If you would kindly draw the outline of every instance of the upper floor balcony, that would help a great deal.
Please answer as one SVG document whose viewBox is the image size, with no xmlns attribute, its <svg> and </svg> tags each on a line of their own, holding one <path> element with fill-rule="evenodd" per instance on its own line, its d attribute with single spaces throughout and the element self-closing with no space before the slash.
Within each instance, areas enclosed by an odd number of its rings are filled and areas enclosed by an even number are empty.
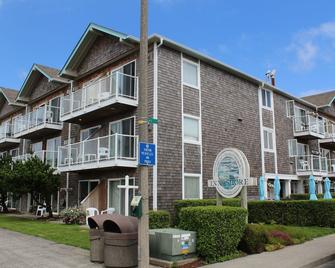
<svg viewBox="0 0 335 268">
<path fill-rule="evenodd" d="M 13 133 L 13 128 L 12 126 L 8 121 L 0 126 L 0 150 L 2 150 L 6 148 L 16 146 L 20 143 L 20 139 L 14 138 Z"/>
<path fill-rule="evenodd" d="M 131 107 L 137 107 L 138 103 L 138 77 L 130 75 L 117 71 L 109 75 L 87 85 L 82 88 L 72 92 L 68 95 L 61 98 L 61 121 L 76 123 L 83 123 L 106 115 L 106 111 L 109 114 L 118 113 L 128 109 Z"/>
<path fill-rule="evenodd" d="M 33 153 L 29 153 L 21 155 L 16 156 L 11 159 L 14 161 L 25 161 L 33 157 L 37 157 L 43 162 L 50 165 L 52 168 L 57 169 L 58 161 L 58 153 L 57 151 L 41 150 L 43 151 L 38 151 Z"/>
<path fill-rule="evenodd" d="M 324 157 L 317 155 L 304 155 L 302 156 L 296 156 L 296 172 L 298 176 L 307 176 L 311 175 L 320 176 L 327 176 L 328 172 L 328 161 L 326 157 Z"/>
<path fill-rule="evenodd" d="M 24 138 L 31 139 L 44 136 L 45 135 L 62 130 L 63 125 L 59 118 L 60 112 L 60 108 L 55 106 L 48 105 L 44 105 L 33 111 L 15 118 L 14 121 L 14 129 L 13 133 L 15 138 Z"/>
<path fill-rule="evenodd" d="M 293 117 L 293 124 L 294 136 L 296 137 L 300 137 L 304 139 L 323 139 L 325 136 L 325 125 L 324 118 L 318 116 L 312 115 L 307 115 L 303 116 L 297 116 Z"/>
<path fill-rule="evenodd" d="M 90 139 L 60 147 L 58 149 L 58 170 L 62 172 L 104 168 L 119 167 L 124 167 L 137 168 L 137 153 L 138 137 L 133 135 L 114 134 L 106 136 Z"/>
<path fill-rule="evenodd" d="M 324 138 L 319 140 L 320 145 L 324 148 L 335 150 L 335 123 L 329 120 L 327 120 L 325 124 L 325 133 Z"/>
</svg>

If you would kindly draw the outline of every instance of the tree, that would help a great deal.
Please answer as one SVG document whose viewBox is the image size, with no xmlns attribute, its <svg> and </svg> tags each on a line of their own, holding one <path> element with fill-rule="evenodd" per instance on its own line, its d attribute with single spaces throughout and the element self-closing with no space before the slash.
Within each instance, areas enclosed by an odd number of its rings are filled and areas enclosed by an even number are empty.
<svg viewBox="0 0 335 268">
<path fill-rule="evenodd" d="M 49 165 L 43 162 L 37 157 L 32 157 L 27 160 L 14 163 L 15 184 L 16 192 L 20 194 L 26 193 L 30 193 L 33 200 L 39 205 L 45 206 L 48 213 L 49 213 L 49 217 L 53 217 L 52 213 L 51 202 L 51 198 L 52 194 L 56 193 L 60 185 L 60 175 L 55 173 L 56 170 Z"/>
<path fill-rule="evenodd" d="M 8 193 L 13 191 L 13 184 L 12 186 L 13 178 L 12 161 L 10 156 L 4 156 L 0 157 L 0 204 L 3 208 L 3 212 L 8 213 L 8 210 L 6 202 L 8 199 Z"/>
</svg>

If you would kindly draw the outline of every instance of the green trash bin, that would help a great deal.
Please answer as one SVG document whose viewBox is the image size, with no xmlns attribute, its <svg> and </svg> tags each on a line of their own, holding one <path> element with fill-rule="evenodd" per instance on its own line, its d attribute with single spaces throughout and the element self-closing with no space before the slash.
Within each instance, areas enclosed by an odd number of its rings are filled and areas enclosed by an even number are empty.
<svg viewBox="0 0 335 268">
<path fill-rule="evenodd" d="M 103 224 L 104 234 L 104 259 L 105 267 L 137 267 L 138 263 L 138 222 L 137 218 L 128 216 L 118 215 L 110 215 L 113 216 L 109 219 L 106 219 Z"/>
</svg>

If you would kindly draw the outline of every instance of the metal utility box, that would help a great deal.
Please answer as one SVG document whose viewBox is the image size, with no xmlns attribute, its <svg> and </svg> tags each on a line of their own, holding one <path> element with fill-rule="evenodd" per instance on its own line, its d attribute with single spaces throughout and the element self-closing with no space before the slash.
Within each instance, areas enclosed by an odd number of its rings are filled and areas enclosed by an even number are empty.
<svg viewBox="0 0 335 268">
<path fill-rule="evenodd" d="M 150 230 L 150 256 L 156 258 L 162 259 L 170 261 L 175 261 L 195 256 L 196 246 L 196 232 L 170 228 L 166 228 L 164 229 L 154 229 Z"/>
</svg>

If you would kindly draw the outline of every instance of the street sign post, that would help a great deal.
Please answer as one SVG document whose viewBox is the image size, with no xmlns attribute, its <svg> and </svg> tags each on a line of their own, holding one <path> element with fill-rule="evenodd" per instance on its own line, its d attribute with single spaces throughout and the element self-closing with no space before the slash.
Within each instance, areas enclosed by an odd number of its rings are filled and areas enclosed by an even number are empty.
<svg viewBox="0 0 335 268">
<path fill-rule="evenodd" d="M 139 143 L 139 165 L 144 166 L 154 166 L 156 163 L 156 145 L 151 143 Z"/>
</svg>

